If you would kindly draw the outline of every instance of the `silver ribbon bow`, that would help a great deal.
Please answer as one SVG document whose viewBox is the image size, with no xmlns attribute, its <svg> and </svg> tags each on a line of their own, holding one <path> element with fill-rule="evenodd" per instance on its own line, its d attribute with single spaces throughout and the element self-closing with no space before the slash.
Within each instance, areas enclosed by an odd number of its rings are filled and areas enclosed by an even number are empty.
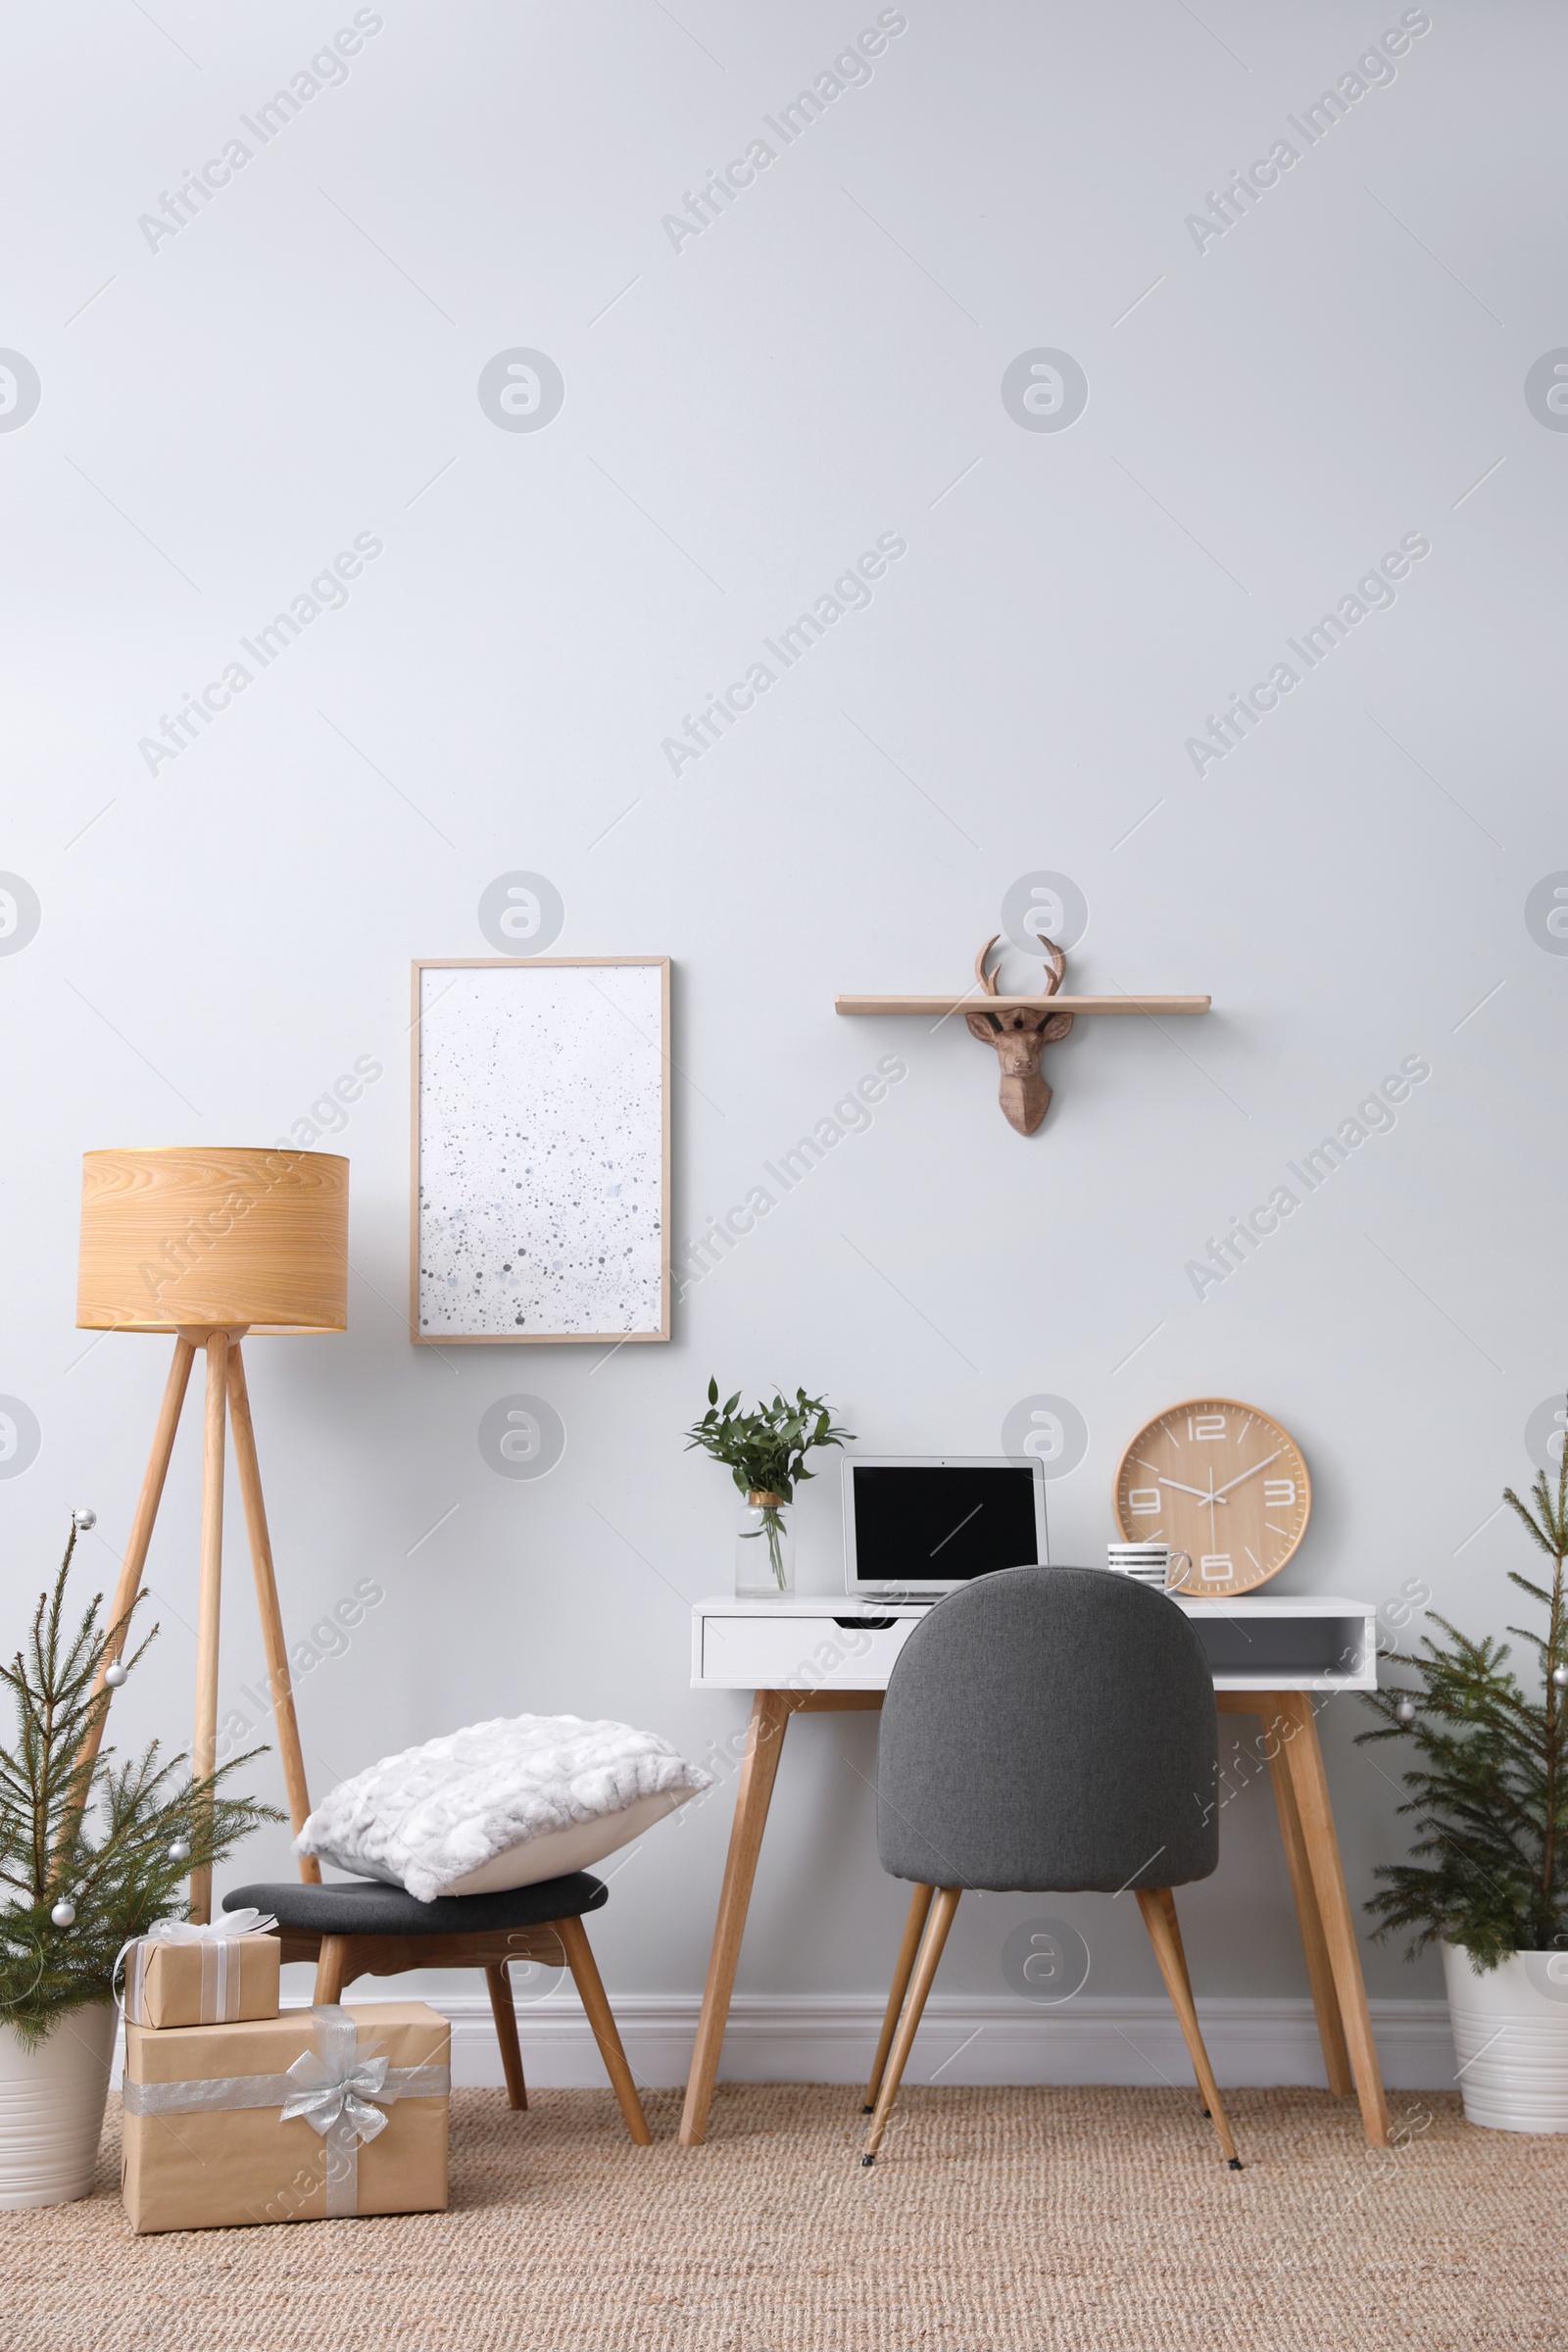
<svg viewBox="0 0 1568 2352">
<path fill-rule="evenodd" d="M 201 1923 L 169 1918 L 155 1921 L 145 1932 L 147 1938 L 171 1942 L 223 1941 L 247 1936 L 269 1933 L 278 1925 L 276 1917 L 252 1906 L 221 1912 L 217 1920 Z"/>
<path fill-rule="evenodd" d="M 329 2011 L 315 2012 L 320 2052 L 304 2052 L 286 2071 L 289 2080 L 300 2086 L 282 2106 L 280 2121 L 304 2118 L 320 2137 L 350 2135 L 356 2140 L 373 2139 L 385 2129 L 388 2119 L 383 2107 L 373 2103 L 384 2088 L 389 2065 L 385 2055 L 361 2060 L 357 2055 L 357 2030 L 352 2019 L 325 2024 Z"/>
</svg>

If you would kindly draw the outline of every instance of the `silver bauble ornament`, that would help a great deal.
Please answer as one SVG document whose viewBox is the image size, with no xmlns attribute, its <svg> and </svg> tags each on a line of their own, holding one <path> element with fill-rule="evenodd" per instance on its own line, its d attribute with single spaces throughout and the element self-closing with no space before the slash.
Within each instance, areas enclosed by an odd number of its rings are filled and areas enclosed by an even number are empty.
<svg viewBox="0 0 1568 2352">
<path fill-rule="evenodd" d="M 191 1848 L 189 1841 L 182 1836 L 172 1841 L 168 1850 L 168 1859 L 176 1864 L 185 1862 L 190 1858 Z"/>
<path fill-rule="evenodd" d="M 117 1690 L 124 1685 L 128 1678 L 128 1669 L 118 1659 L 105 1669 L 104 1681 L 110 1687 Z"/>
<path fill-rule="evenodd" d="M 96 1511 L 88 1507 L 82 1507 L 73 1511 L 73 1525 L 78 1532 L 88 1532 L 96 1526 Z"/>
<path fill-rule="evenodd" d="M 74 1924 L 76 1916 L 75 1906 L 67 1898 L 63 1898 L 54 1905 L 51 1914 L 52 1921 L 58 1928 L 68 1929 Z"/>
<path fill-rule="evenodd" d="M 1395 1712 L 1397 1722 L 1406 1727 L 1415 1720 L 1416 1709 L 1412 1701 L 1406 1698 L 1397 1702 Z"/>
<path fill-rule="evenodd" d="M 1560 1663 L 1553 1669 L 1551 1678 L 1554 1685 L 1559 1689 L 1568 1689 L 1568 1662 Z"/>
</svg>

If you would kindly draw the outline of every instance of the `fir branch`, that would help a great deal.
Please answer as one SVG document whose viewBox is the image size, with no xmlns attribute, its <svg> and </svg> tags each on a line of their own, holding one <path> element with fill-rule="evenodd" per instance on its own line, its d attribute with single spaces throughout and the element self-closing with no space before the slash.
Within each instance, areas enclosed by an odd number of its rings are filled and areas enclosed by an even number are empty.
<svg viewBox="0 0 1568 2352">
<path fill-rule="evenodd" d="M 1491 1969 L 1512 1952 L 1568 1945 L 1568 1880 L 1559 1864 L 1568 1847 L 1568 1756 L 1565 1752 L 1565 1696 L 1553 1677 L 1568 1660 L 1565 1562 L 1568 1558 L 1568 1454 L 1566 1447 L 1553 1494 L 1544 1471 L 1537 1477 L 1528 1505 L 1511 1487 L 1503 1497 L 1552 1566 L 1550 1588 L 1510 1569 L 1509 1580 L 1548 1613 L 1545 1634 L 1510 1625 L 1506 1630 L 1527 1647 L 1542 1678 L 1539 1688 L 1525 1689 L 1511 1666 L 1509 1645 L 1489 1635 L 1472 1640 L 1435 1611 L 1430 1614 L 1446 1641 L 1423 1635 L 1418 1654 L 1394 1657 L 1416 1681 L 1367 1695 L 1382 1724 L 1358 1736 L 1358 1743 L 1401 1738 L 1413 1743 L 1418 1761 L 1402 1777 L 1407 1795 L 1398 1812 L 1416 1818 L 1409 1861 L 1378 1867 L 1381 1886 L 1366 1906 L 1378 1921 L 1376 1936 L 1408 1930 L 1411 1954 L 1439 1939 L 1464 1946 L 1478 1970 Z M 1408 1698 L 1417 1710 L 1409 1727 L 1398 1722 L 1396 1708 Z"/>
<path fill-rule="evenodd" d="M 52 1591 L 41 1597 L 25 1649 L 0 1671 L 18 1721 L 10 1747 L 0 1748 L 0 1883 L 14 1898 L 0 1909 L 0 2015 L 33 2045 L 70 2010 L 111 1997 L 113 1965 L 122 1945 L 163 1916 L 184 1916 L 186 1880 L 193 1869 L 221 1862 L 242 1838 L 282 1816 L 275 1808 L 228 1791 L 229 1778 L 264 1750 L 233 1758 L 205 1780 L 192 1779 L 183 1754 L 165 1758 L 154 1740 L 135 1758 L 118 1766 L 107 1746 L 89 1763 L 82 1759 L 83 1740 L 101 1725 L 113 1693 L 100 1681 L 105 1659 L 118 1653 L 129 1671 L 141 1659 L 156 1628 L 128 1654 L 123 1647 L 130 1616 L 103 1630 L 96 1596 L 75 1629 L 68 1632 L 64 1612 L 75 1529 Z M 57 1928 L 50 1913 L 63 1894 L 75 1906 L 71 1928 Z M 189 1844 L 189 1856 L 175 1863 L 169 1851 L 178 1838 Z"/>
</svg>

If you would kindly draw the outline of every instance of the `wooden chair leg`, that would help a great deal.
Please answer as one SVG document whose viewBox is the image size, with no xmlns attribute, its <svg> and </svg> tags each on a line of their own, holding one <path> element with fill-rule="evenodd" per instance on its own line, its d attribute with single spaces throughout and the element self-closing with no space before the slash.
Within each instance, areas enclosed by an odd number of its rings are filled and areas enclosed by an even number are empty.
<svg viewBox="0 0 1568 2352">
<path fill-rule="evenodd" d="M 563 1941 L 575 1985 L 602 2054 L 631 2138 L 637 2145 L 651 2145 L 651 2134 L 612 2011 L 580 1918 L 569 1918 L 550 1923 Z"/>
<path fill-rule="evenodd" d="M 1204 2101 L 1231 2170 L 1242 2167 L 1202 2038 L 1186 1966 L 1172 1890 L 1163 1888 L 1155 1890 L 1137 1889 L 1137 1898 L 1169 1996 L 1175 2009 Z"/>
<path fill-rule="evenodd" d="M 961 1893 L 958 1887 L 946 1887 L 936 1891 L 910 1986 L 882 2081 L 861 2163 L 868 2166 L 874 2162 L 894 2104 Z"/>
<path fill-rule="evenodd" d="M 878 2042 L 861 2112 L 873 2114 L 889 2053 L 919 1947 L 935 1889 L 931 1885 L 914 1886 Z"/>
<path fill-rule="evenodd" d="M 484 1968 L 511 2107 L 514 2110 L 526 2110 L 528 2105 L 508 1963 L 504 1960 Z"/>
<path fill-rule="evenodd" d="M 313 2006 L 331 2006 L 339 2002 L 345 1984 L 361 1972 L 350 1965 L 354 1938 L 346 1936 L 323 1935 L 320 1943 L 313 1998 Z"/>
</svg>

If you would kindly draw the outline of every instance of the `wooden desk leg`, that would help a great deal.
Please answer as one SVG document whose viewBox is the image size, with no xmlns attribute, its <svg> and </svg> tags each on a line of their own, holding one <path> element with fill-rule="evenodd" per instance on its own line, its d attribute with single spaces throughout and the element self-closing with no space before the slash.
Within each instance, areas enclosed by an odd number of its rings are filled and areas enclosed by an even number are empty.
<svg viewBox="0 0 1568 2352">
<path fill-rule="evenodd" d="M 785 1692 L 759 1690 L 756 1693 L 747 1745 L 741 1768 L 733 1823 L 679 2134 L 680 2145 L 693 2147 L 704 2142 L 760 1849 L 790 1712 Z"/>
<path fill-rule="evenodd" d="M 1367 2138 L 1374 2146 L 1390 2145 L 1389 2118 L 1354 1931 L 1310 1693 L 1296 1691 L 1269 1694 L 1269 1706 L 1286 1720 L 1280 1757 L 1289 1773 L 1306 1860 L 1315 1888 L 1321 1925 Z"/>
<path fill-rule="evenodd" d="M 1266 1759 L 1269 1737 L 1276 1741 L 1276 1754 L 1267 1769 L 1275 1799 L 1330 2089 L 1338 2095 L 1348 2095 L 1354 2088 L 1334 1977 L 1288 1764 L 1278 1745 L 1283 1721 L 1268 1694 L 1219 1693 L 1216 1701 L 1221 1713 L 1256 1715 L 1263 1726 L 1256 1752 Z"/>
<path fill-rule="evenodd" d="M 1354 2088 L 1333 1970 L 1289 1765 L 1283 1753 L 1277 1753 L 1268 1768 L 1278 1812 L 1284 1848 L 1291 1878 L 1330 2091 L 1346 2096 Z"/>
</svg>

